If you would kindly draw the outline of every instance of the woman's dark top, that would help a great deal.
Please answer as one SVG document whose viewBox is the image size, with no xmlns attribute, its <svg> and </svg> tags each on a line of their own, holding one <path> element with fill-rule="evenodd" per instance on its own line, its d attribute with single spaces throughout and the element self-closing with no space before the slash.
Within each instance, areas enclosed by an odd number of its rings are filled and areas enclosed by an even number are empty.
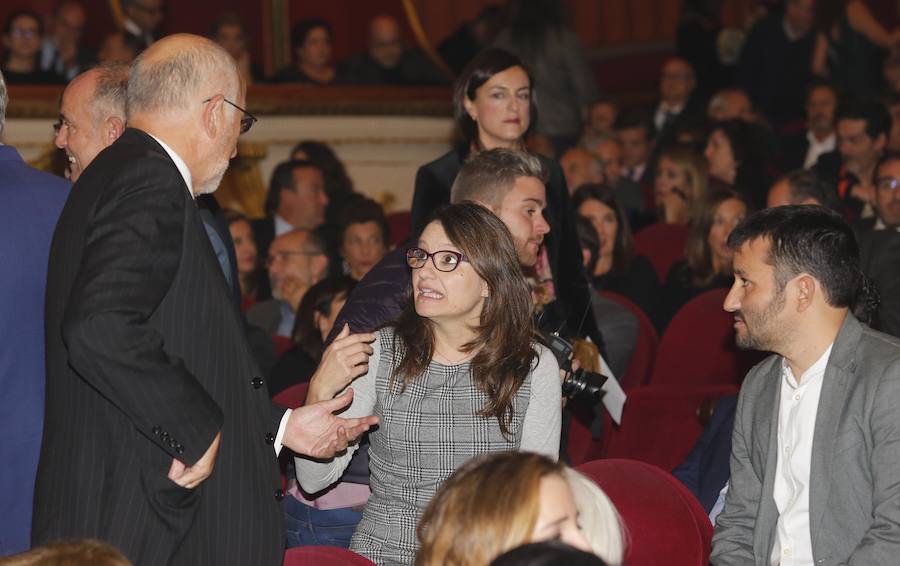
<svg viewBox="0 0 900 566">
<path fill-rule="evenodd" d="M 311 84 L 319 85 L 332 84 L 335 80 L 324 82 L 318 81 L 307 74 L 303 71 L 292 65 L 283 69 L 271 78 L 271 82 L 276 83 L 288 83 Z"/>
<path fill-rule="evenodd" d="M 26 73 L 17 72 L 6 69 L 2 70 L 4 79 L 6 84 L 15 85 L 29 85 L 52 84 L 65 84 L 66 82 L 64 78 L 50 71 L 44 71 L 36 67 L 34 71 Z"/>
<path fill-rule="evenodd" d="M 660 336 L 679 309 L 693 298 L 705 292 L 715 289 L 728 288 L 732 285 L 733 275 L 717 275 L 707 285 L 697 286 L 694 281 L 694 275 L 686 260 L 682 260 L 672 265 L 663 287 L 654 322 Z"/>
<path fill-rule="evenodd" d="M 590 336 L 595 342 L 602 343 L 602 338 L 597 330 L 591 307 L 591 292 L 588 279 L 582 264 L 581 249 L 575 228 L 574 214 L 564 175 L 558 163 L 542 156 L 538 156 L 548 176 L 546 187 L 547 206 L 543 214 L 551 229 L 544 240 L 553 277 L 558 301 L 567 323 L 569 335 Z M 437 208 L 450 202 L 450 189 L 469 152 L 467 147 L 462 146 L 419 168 L 416 176 L 414 196 L 411 211 L 411 227 L 413 236 L 420 234 Z"/>
<path fill-rule="evenodd" d="M 651 317 L 655 310 L 659 294 L 659 282 L 655 270 L 649 260 L 644 256 L 635 256 L 627 270 L 621 270 L 613 269 L 605 274 L 594 277 L 593 282 L 596 290 L 615 292 L 628 298 L 642 309 L 647 316 Z"/>
<path fill-rule="evenodd" d="M 838 22 L 840 37 L 837 41 L 828 34 L 828 66 L 833 80 L 844 87 L 853 97 L 866 98 L 876 95 L 883 86 L 882 63 L 884 56 L 884 51 L 873 43 L 864 35 L 853 29 L 850 25 L 846 6 Z"/>
<path fill-rule="evenodd" d="M 268 379 L 269 395 L 273 397 L 282 391 L 293 385 L 309 381 L 317 368 L 317 362 L 310 357 L 300 346 L 295 346 L 282 355 L 271 371 Z"/>
</svg>

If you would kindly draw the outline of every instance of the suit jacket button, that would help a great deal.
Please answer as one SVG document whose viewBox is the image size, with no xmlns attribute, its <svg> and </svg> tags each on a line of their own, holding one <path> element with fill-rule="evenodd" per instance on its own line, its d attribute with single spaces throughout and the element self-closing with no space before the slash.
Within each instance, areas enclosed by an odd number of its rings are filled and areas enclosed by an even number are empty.
<svg viewBox="0 0 900 566">
<path fill-rule="evenodd" d="M 175 447 L 175 452 L 180 455 L 183 454 L 184 450 L 184 448 L 181 444 L 177 444 Z"/>
<path fill-rule="evenodd" d="M 152 428 L 152 432 L 153 434 L 158 436 L 160 435 L 162 431 L 161 427 L 157 425 Z"/>
<path fill-rule="evenodd" d="M 275 440 L 275 436 L 270 432 L 266 434 L 265 439 L 266 443 L 271 445 L 274 444 Z"/>
<path fill-rule="evenodd" d="M 168 441 L 170 437 L 168 433 L 166 431 L 162 431 L 160 436 L 164 441 Z"/>
<path fill-rule="evenodd" d="M 285 494 L 283 490 L 279 488 L 279 489 L 275 490 L 274 494 L 276 501 L 280 501 L 284 498 Z"/>
<path fill-rule="evenodd" d="M 264 382 L 263 379 L 257 376 L 258 377 L 254 377 L 251 381 L 252 386 L 256 389 L 257 389 L 261 388 Z"/>
<path fill-rule="evenodd" d="M 173 438 L 169 438 L 167 443 L 170 448 L 175 449 L 175 448 L 178 444 L 177 441 Z"/>
</svg>

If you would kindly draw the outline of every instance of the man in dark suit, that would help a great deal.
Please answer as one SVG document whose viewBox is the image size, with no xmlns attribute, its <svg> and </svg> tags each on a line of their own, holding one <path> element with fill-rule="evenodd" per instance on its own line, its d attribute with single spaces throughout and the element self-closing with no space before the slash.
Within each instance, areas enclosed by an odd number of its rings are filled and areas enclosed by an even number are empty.
<svg viewBox="0 0 900 566">
<path fill-rule="evenodd" d="M 660 79 L 660 99 L 653 112 L 652 124 L 653 130 L 651 137 L 656 139 L 655 156 L 670 146 L 678 142 L 683 134 L 702 128 L 705 121 L 703 103 L 694 97 L 696 83 L 694 71 L 690 63 L 680 57 L 673 57 L 666 61 L 662 67 Z"/>
<path fill-rule="evenodd" d="M 14 148 L 0 144 L 0 243 L 0 306 L 0 400 L 0 430 L 4 430 L 4 439 L 0 443 L 0 519 L 0 556 L 28 550 L 35 474 L 40 447 L 44 393 L 44 370 L 43 315 L 47 262 L 53 230 L 68 193 L 69 185 L 65 180 L 28 168 Z M 0 73 L 0 134 L 3 130 L 7 98 L 5 83 Z"/>
<path fill-rule="evenodd" d="M 779 167 L 782 172 L 812 168 L 821 154 L 836 150 L 836 138 L 834 121 L 838 100 L 836 89 L 831 83 L 820 81 L 812 84 L 807 91 L 805 108 L 806 114 L 806 126 L 803 130 L 785 135 L 780 141 L 779 154 Z"/>
<path fill-rule="evenodd" d="M 242 323 L 193 199 L 216 189 L 235 150 L 238 135 L 256 120 L 242 109 L 246 93 L 233 59 L 212 41 L 196 36 L 174 35 L 154 44 L 134 63 L 128 83 L 128 130 L 85 169 L 63 210 L 52 244 L 45 309 L 47 389 L 44 435 L 38 472 L 32 540 L 38 544 L 61 538 L 101 538 L 120 548 L 135 564 L 280 564 L 283 546 L 280 480 L 275 456 L 282 446 L 319 457 L 331 455 L 372 423 L 373 419 L 345 420 L 332 415 L 351 397 L 289 411 L 272 406 L 244 335 Z"/>
<path fill-rule="evenodd" d="M 142 50 L 148 47 L 160 37 L 159 28 L 163 20 L 165 7 L 164 0 L 121 0 L 121 5 L 124 15 L 124 27 L 125 33 L 133 37 Z"/>
</svg>

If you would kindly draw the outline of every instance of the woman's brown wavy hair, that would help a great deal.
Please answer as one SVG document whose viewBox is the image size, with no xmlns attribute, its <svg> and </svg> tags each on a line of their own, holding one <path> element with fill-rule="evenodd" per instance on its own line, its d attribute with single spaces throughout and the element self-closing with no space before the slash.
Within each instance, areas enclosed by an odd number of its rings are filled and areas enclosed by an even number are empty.
<svg viewBox="0 0 900 566">
<path fill-rule="evenodd" d="M 476 352 L 471 362 L 471 373 L 476 386 L 487 395 L 488 401 L 479 414 L 488 417 L 497 417 L 503 435 L 510 435 L 509 426 L 513 417 L 512 400 L 536 362 L 537 355 L 532 345 L 533 336 L 532 303 L 530 288 L 522 272 L 513 239 L 503 222 L 489 210 L 477 204 L 467 202 L 444 207 L 437 212 L 433 221 L 441 224 L 449 239 L 468 259 L 475 272 L 486 282 L 489 291 L 484 303 L 479 324 L 475 329 L 475 338 L 462 347 L 462 352 Z M 387 326 L 394 327 L 394 350 L 400 358 L 390 381 L 400 380 L 403 389 L 426 371 L 434 353 L 433 321 L 416 314 L 412 288 L 401 315 Z"/>
</svg>

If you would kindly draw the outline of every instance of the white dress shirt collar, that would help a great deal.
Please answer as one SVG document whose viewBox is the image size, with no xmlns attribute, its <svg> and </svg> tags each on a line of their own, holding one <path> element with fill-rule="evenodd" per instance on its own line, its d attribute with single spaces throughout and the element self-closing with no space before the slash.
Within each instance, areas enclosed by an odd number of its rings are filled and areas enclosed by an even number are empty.
<svg viewBox="0 0 900 566">
<path fill-rule="evenodd" d="M 807 139 L 809 146 L 804 161 L 803 167 L 807 169 L 811 168 L 822 154 L 836 150 L 836 136 L 834 132 L 821 141 L 818 140 L 812 130 L 807 130 Z"/>
<path fill-rule="evenodd" d="M 184 160 L 171 148 L 167 144 L 157 137 L 148 133 L 165 151 L 173 161 L 184 180 L 190 194 L 192 198 L 196 199 L 196 195 L 193 194 L 192 179 L 191 174 Z"/>
<path fill-rule="evenodd" d="M 277 237 L 292 231 L 296 228 L 286 220 L 276 213 L 274 216 L 274 224 L 275 236 Z"/>
</svg>

